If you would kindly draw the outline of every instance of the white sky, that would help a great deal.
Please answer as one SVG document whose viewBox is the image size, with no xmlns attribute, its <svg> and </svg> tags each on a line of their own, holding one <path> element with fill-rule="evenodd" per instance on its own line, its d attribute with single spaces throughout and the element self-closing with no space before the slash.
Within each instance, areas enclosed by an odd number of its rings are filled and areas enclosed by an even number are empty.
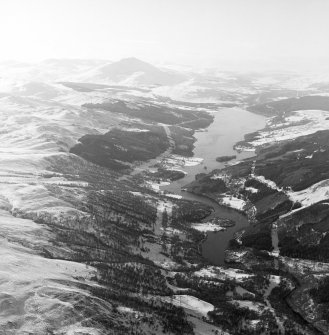
<svg viewBox="0 0 329 335">
<path fill-rule="evenodd" d="M 133 56 L 146 60 L 156 62 L 170 61 L 183 64 L 212 65 L 228 60 L 238 63 L 249 61 L 294 64 L 306 62 L 310 64 L 319 64 L 329 60 L 329 0 L 0 0 L 0 60 L 14 59 L 19 60 L 39 60 L 47 58 L 96 58 L 117 60 L 123 57 Z"/>
</svg>

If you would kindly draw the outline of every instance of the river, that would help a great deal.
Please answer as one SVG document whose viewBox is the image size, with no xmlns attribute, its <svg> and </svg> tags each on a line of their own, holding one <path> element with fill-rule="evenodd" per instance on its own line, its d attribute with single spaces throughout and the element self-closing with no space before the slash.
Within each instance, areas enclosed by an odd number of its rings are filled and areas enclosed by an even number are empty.
<svg viewBox="0 0 329 335">
<path fill-rule="evenodd" d="M 248 225 L 247 217 L 235 210 L 220 205 L 208 198 L 182 191 L 185 185 L 193 181 L 197 173 L 207 172 L 224 167 L 224 163 L 218 163 L 215 157 L 230 155 L 237 155 L 236 160 L 241 160 L 253 156 L 254 152 L 247 152 L 237 153 L 233 148 L 234 144 L 244 139 L 244 135 L 258 130 L 264 128 L 266 121 L 265 117 L 251 113 L 245 110 L 238 108 L 226 108 L 214 113 L 215 117 L 213 123 L 204 131 L 200 131 L 195 134 L 196 139 L 194 151 L 193 152 L 195 157 L 203 158 L 203 163 L 192 167 L 185 167 L 184 170 L 187 174 L 185 177 L 166 186 L 161 187 L 162 190 L 181 195 L 185 199 L 198 201 L 211 206 L 214 210 L 204 221 L 208 220 L 215 216 L 235 220 L 235 226 L 229 228 L 225 231 L 213 232 L 208 232 L 207 237 L 202 245 L 202 253 L 205 258 L 215 265 L 220 265 L 224 264 L 225 251 L 229 242 L 233 237 L 234 233 L 240 230 Z"/>
</svg>

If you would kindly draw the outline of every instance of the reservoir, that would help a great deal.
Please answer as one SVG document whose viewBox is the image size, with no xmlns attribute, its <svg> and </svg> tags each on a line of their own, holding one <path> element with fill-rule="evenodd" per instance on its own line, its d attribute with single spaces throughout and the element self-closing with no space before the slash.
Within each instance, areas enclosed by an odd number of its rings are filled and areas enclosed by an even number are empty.
<svg viewBox="0 0 329 335">
<path fill-rule="evenodd" d="M 220 205 L 216 202 L 208 198 L 182 191 L 185 185 L 193 181 L 196 174 L 210 172 L 215 169 L 219 169 L 225 167 L 224 163 L 218 163 L 215 157 L 231 155 L 236 155 L 238 161 L 254 156 L 254 152 L 244 152 L 238 153 L 232 148 L 236 143 L 244 139 L 244 135 L 264 128 L 266 123 L 266 117 L 254 114 L 240 108 L 224 108 L 214 113 L 214 122 L 204 131 L 195 132 L 196 141 L 194 151 L 194 157 L 203 158 L 203 163 L 198 165 L 184 168 L 187 175 L 183 178 L 161 188 L 163 190 L 181 195 L 184 199 L 198 201 L 213 207 L 214 211 L 204 220 L 205 222 L 214 217 L 228 218 L 235 221 L 235 226 L 229 228 L 225 231 L 213 232 L 208 232 L 207 237 L 202 245 L 202 253 L 205 258 L 215 265 L 220 265 L 224 264 L 225 251 L 228 246 L 229 242 L 233 237 L 235 233 L 248 225 L 248 220 L 243 214 L 235 210 Z"/>
</svg>

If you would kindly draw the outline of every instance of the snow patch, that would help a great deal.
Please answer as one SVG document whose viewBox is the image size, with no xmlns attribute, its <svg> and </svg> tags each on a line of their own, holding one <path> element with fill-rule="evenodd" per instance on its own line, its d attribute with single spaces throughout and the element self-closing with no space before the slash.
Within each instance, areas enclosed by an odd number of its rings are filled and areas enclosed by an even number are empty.
<svg viewBox="0 0 329 335">
<path fill-rule="evenodd" d="M 251 187 L 245 187 L 245 190 L 250 192 L 251 193 L 255 194 L 256 193 L 260 192 L 259 191 L 257 188 Z"/>
<path fill-rule="evenodd" d="M 309 206 L 320 201 L 326 200 L 329 199 L 329 181 L 328 179 L 319 182 L 313 185 L 306 189 L 296 192 L 290 191 L 289 190 L 288 195 L 292 201 L 296 202 L 300 202 L 302 206 Z"/>
<path fill-rule="evenodd" d="M 237 198 L 232 196 L 226 196 L 222 198 L 221 197 L 220 203 L 224 205 L 238 210 L 243 211 L 246 205 L 246 202 L 242 199 Z"/>
<path fill-rule="evenodd" d="M 213 223 L 208 222 L 206 223 L 196 223 L 192 225 L 192 228 L 197 230 L 201 232 L 217 231 L 221 231 L 226 229 L 225 228 Z"/>
<path fill-rule="evenodd" d="M 197 298 L 193 296 L 187 295 L 172 295 L 174 296 L 170 297 L 163 298 L 164 300 L 182 308 L 196 312 L 201 315 L 205 317 L 207 317 L 207 313 L 214 310 L 214 305 Z"/>
<path fill-rule="evenodd" d="M 165 196 L 176 199 L 182 199 L 182 196 L 181 195 L 173 194 L 166 193 Z"/>
</svg>

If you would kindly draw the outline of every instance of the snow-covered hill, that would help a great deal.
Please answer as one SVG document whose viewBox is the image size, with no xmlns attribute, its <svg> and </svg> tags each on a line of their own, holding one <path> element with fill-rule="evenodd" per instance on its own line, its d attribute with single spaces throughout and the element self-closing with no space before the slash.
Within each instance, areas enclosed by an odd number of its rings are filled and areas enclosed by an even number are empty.
<svg viewBox="0 0 329 335">
<path fill-rule="evenodd" d="M 153 86 L 174 85 L 186 80 L 187 76 L 178 72 L 158 68 L 150 64 L 135 58 L 126 58 L 116 62 L 112 63 L 96 68 L 82 76 L 79 80 L 89 82 L 98 83 L 117 84 L 131 86 Z"/>
</svg>

